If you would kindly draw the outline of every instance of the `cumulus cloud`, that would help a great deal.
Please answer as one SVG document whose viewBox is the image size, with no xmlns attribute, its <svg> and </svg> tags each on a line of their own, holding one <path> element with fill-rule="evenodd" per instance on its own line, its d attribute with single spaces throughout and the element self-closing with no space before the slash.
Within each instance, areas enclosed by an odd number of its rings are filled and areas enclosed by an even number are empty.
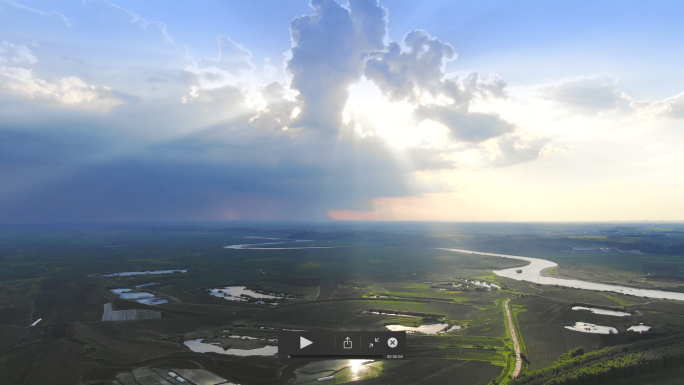
<svg viewBox="0 0 684 385">
<path fill-rule="evenodd" d="M 293 135 L 302 130 L 292 126 L 299 113 L 301 103 L 288 94 L 288 90 L 284 84 L 280 82 L 271 82 L 262 87 L 261 94 L 266 103 L 265 107 L 259 111 L 258 115 L 250 120 L 250 127 L 262 131 L 268 131 L 281 134 Z"/>
<path fill-rule="evenodd" d="M 214 104 L 214 107 L 220 109 L 241 106 L 244 102 L 244 95 L 240 88 L 230 85 L 226 85 L 226 86 L 202 90 L 202 93 L 198 92 L 197 87 L 193 87 L 188 95 L 183 97 L 183 103 L 190 103 Z"/>
<path fill-rule="evenodd" d="M 329 208 L 361 209 L 370 199 L 446 191 L 437 174 L 412 179 L 415 171 L 455 169 L 454 153 L 464 150 L 480 151 L 484 160 L 475 166 L 499 167 L 537 159 L 546 140 L 524 138 L 514 125 L 494 114 L 472 111 L 472 102 L 507 98 L 506 83 L 496 75 L 482 76 L 477 73 L 446 74 L 445 64 L 457 57 L 454 47 L 421 30 L 410 31 L 400 43 L 388 41 L 388 11 L 375 0 L 350 0 L 347 7 L 332 0 L 312 0 L 313 14 L 295 18 L 290 27 L 292 46 L 284 62 L 282 79 L 268 58 L 257 71 L 249 48 L 237 43 L 237 37 L 218 36 L 219 52 L 214 58 L 184 57 L 172 71 L 168 62 L 159 63 L 159 68 L 125 79 L 126 71 L 117 72 L 121 84 L 130 84 L 133 77 L 146 86 L 163 87 L 166 96 L 114 108 L 127 100 L 125 95 L 105 86 L 95 86 L 78 77 L 38 76 L 30 68 L 38 60 L 26 46 L 0 45 L 0 90 L 24 97 L 11 101 L 33 112 L 30 98 L 48 100 L 67 106 L 111 112 L 106 120 L 68 109 L 51 109 L 46 114 L 36 114 L 27 130 L 36 129 L 35 135 L 3 146 L 19 153 L 47 131 L 49 121 L 67 118 L 78 132 L 65 133 L 59 140 L 45 139 L 44 148 L 64 147 L 60 154 L 84 153 L 65 168 L 106 153 L 109 158 L 85 165 L 87 170 L 0 201 L 0 217 L 39 220 L 46 217 L 88 220 L 95 211 L 101 219 L 161 218 L 166 219 L 221 219 L 214 214 L 228 211 L 234 219 L 322 219 Z M 391 124 L 381 127 L 360 115 L 343 117 L 351 86 L 364 77 L 382 102 L 407 111 Z M 164 23 L 150 20 L 106 0 L 104 8 L 143 29 L 154 29 L 153 39 L 164 40 L 179 48 Z M 417 137 L 397 146 L 380 131 L 391 129 L 398 121 L 407 135 Z M 47 175 L 53 160 L 34 153 L 30 159 Z M 146 142 L 138 127 L 159 127 L 153 139 Z M 92 140 L 75 141 L 86 132 L 103 136 L 95 150 Z M 130 137 L 109 141 L 112 131 L 124 127 Z M 88 56 L 83 71 L 98 72 Z M 422 130 L 437 132 L 427 140 Z M 3 111 L 10 111 L 8 104 L 0 104 Z M 14 121 L 21 122 L 23 117 L 16 113 Z M 0 122 L 0 132 L 10 124 Z M 23 173 L 16 168 L 19 183 Z M 56 155 L 67 162 L 70 157 Z"/>
<path fill-rule="evenodd" d="M 469 142 L 479 142 L 511 132 L 516 128 L 495 114 L 473 113 L 469 111 L 471 102 L 477 100 L 503 99 L 507 97 L 506 84 L 497 75 L 493 74 L 485 78 L 474 72 L 466 74 L 446 74 L 445 65 L 457 57 L 455 50 L 451 45 L 431 36 L 425 30 L 415 30 L 406 34 L 401 44 L 392 41 L 383 51 L 373 52 L 368 59 L 365 70 L 365 76 L 377 84 L 385 97 L 394 102 L 407 102 L 416 107 L 413 116 L 416 121 L 431 120 L 439 123 L 449 129 L 451 140 Z"/>
<path fill-rule="evenodd" d="M 449 102 L 467 110 L 468 104 L 474 97 L 487 98 L 506 98 L 505 83 L 494 74 L 484 80 L 476 73 L 470 73 L 462 78 L 457 75 L 446 77 L 445 66 L 450 61 L 455 60 L 457 56 L 455 50 L 451 45 L 431 36 L 425 30 L 414 30 L 406 34 L 401 45 L 396 42 L 391 42 L 385 50 L 372 53 L 365 68 L 365 76 L 376 83 L 387 97 L 394 101 L 406 100 L 419 103 L 426 92 L 434 99 L 447 98 Z"/>
<path fill-rule="evenodd" d="M 0 43 L 0 84 L 0 91 L 9 94 L 32 99 L 52 100 L 64 105 L 95 110 L 108 111 L 117 105 L 123 104 L 127 96 L 108 87 L 91 85 L 79 78 L 74 76 L 62 78 L 52 82 L 34 77 L 32 68 L 24 68 L 37 62 L 36 56 L 24 45 L 16 45 L 6 41 Z"/>
<path fill-rule="evenodd" d="M 378 5 L 377 0 L 359 0 L 349 1 L 349 11 L 333 0 L 312 0 L 311 5 L 315 11 L 315 15 L 308 15 L 296 18 L 292 22 L 290 27 L 292 43 L 291 58 L 287 63 L 287 69 L 292 76 L 291 87 L 299 92 L 299 97 L 302 102 L 302 110 L 297 124 L 314 128 L 331 129 L 338 128 L 342 120 L 342 112 L 349 96 L 348 86 L 358 81 L 363 73 L 366 54 L 382 48 L 386 30 L 386 10 Z"/>
<path fill-rule="evenodd" d="M 43 99 L 56 101 L 64 105 L 88 109 L 107 111 L 116 106 L 124 103 L 121 94 L 106 86 L 96 86 L 88 84 L 80 78 L 73 76 L 60 79 L 54 82 L 50 82 L 33 77 L 32 70 L 18 67 L 0 67 L 0 89 L 13 94 L 34 99 Z"/>
<path fill-rule="evenodd" d="M 398 42 L 391 42 L 385 50 L 373 53 L 369 60 L 365 71 L 366 77 L 378 84 L 383 93 L 395 101 L 407 99 L 416 99 L 422 91 L 430 92 L 434 97 L 444 92 L 444 84 L 442 80 L 446 63 L 455 59 L 456 53 L 452 46 L 433 37 L 423 30 L 414 30 L 405 35 L 403 42 L 403 48 Z"/>
<path fill-rule="evenodd" d="M 650 101 L 646 100 L 640 101 L 630 101 L 630 107 L 635 110 L 639 118 L 673 119 L 680 119 L 684 118 L 684 92 L 677 95 L 657 101 Z"/>
<path fill-rule="evenodd" d="M 251 61 L 252 53 L 241 44 L 237 43 L 227 36 L 218 35 L 219 52 L 216 58 L 191 59 L 191 65 L 186 68 L 187 72 L 193 75 L 189 93 L 182 97 L 182 103 L 196 102 L 213 102 L 217 100 L 215 89 L 221 88 L 232 92 L 239 89 L 243 94 L 242 101 L 251 105 L 257 103 L 254 99 L 256 87 L 254 81 L 253 73 L 256 67 Z M 204 93 L 213 94 L 206 97 L 199 97 Z M 224 104 L 221 108 L 226 108 L 230 105 Z"/>
<path fill-rule="evenodd" d="M 264 64 L 262 70 L 263 75 L 267 78 L 270 79 L 274 76 L 277 71 L 276 67 L 272 66 L 269 58 L 265 58 L 264 60 Z"/>
<path fill-rule="evenodd" d="M 434 105 L 420 106 L 416 108 L 415 115 L 420 120 L 428 119 L 440 123 L 449 129 L 452 138 L 457 141 L 470 142 L 481 142 L 488 139 L 506 134 L 515 130 L 515 126 L 495 115 L 476 112 L 465 112 L 450 106 Z"/>
<path fill-rule="evenodd" d="M 625 94 L 620 91 L 618 87 L 618 80 L 608 75 L 576 79 L 564 81 L 557 85 L 546 88 L 543 92 L 545 96 L 559 103 L 572 112 L 587 115 L 595 115 L 601 111 L 612 110 L 618 108 L 618 103 L 626 98 Z"/>
<path fill-rule="evenodd" d="M 487 167 L 505 167 L 534 160 L 540 157 L 544 148 L 550 140 L 544 137 L 540 138 L 526 138 L 519 133 L 512 133 L 493 139 L 493 145 L 488 148 L 489 155 L 487 159 L 483 160 L 480 164 Z"/>
</svg>

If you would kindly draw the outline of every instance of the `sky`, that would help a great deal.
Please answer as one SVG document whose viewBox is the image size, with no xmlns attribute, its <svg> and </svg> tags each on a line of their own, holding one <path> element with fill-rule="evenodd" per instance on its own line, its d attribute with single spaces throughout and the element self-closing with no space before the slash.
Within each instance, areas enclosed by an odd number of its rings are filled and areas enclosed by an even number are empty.
<svg viewBox="0 0 684 385">
<path fill-rule="evenodd" d="M 189 2 L 102 0 L 45 1 L 0 0 L 0 223 L 44 223 L 224 220 L 361 221 L 557 221 L 684 220 L 684 31 L 684 3 L 677 1 L 493 1 L 315 0 L 309 1 L 247 0 Z"/>
</svg>

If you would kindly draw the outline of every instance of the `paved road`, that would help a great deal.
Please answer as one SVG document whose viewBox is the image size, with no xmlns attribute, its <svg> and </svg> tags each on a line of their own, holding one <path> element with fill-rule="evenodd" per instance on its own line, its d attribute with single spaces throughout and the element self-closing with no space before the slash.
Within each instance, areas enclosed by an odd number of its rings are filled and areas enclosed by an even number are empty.
<svg viewBox="0 0 684 385">
<path fill-rule="evenodd" d="M 522 366 L 522 362 L 520 345 L 517 337 L 515 328 L 512 316 L 510 309 L 509 304 L 510 299 L 508 299 L 504 305 L 508 320 L 510 330 L 514 345 L 516 356 L 516 360 L 515 369 L 512 376 L 514 378 L 518 377 L 520 373 Z"/>
</svg>

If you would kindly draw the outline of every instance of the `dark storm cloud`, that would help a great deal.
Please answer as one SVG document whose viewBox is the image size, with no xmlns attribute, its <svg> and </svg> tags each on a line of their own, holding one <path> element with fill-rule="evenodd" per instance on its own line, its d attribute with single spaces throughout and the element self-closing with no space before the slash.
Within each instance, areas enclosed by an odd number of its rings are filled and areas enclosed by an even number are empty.
<svg viewBox="0 0 684 385">
<path fill-rule="evenodd" d="M 26 156 L 32 165 L 31 188 L 23 191 L 5 187 L 0 189 L 0 217 L 7 222 L 116 220 L 205 218 L 220 219 L 322 219 L 326 209 L 333 205 L 360 207 L 369 197 L 404 195 L 408 194 L 401 180 L 403 173 L 381 142 L 372 139 L 361 143 L 327 143 L 315 135 L 283 140 L 251 131 L 227 131 L 222 128 L 209 128 L 197 134 L 138 149 L 135 153 L 77 165 L 96 153 L 113 150 L 111 141 L 106 140 L 108 135 L 86 141 L 69 141 L 81 137 L 76 132 L 55 137 L 40 131 L 33 132 L 31 137 L 2 133 L 3 143 L 9 148 L 17 148 L 17 153 L 33 148 Z M 4 181 L 12 174 L 18 185 L 28 185 L 17 172 L 27 169 L 26 161 L 3 166 Z M 48 175 L 56 170 L 52 158 L 61 158 L 63 175 L 54 180 Z M 94 142 L 102 143 L 98 148 L 91 147 Z"/>
</svg>

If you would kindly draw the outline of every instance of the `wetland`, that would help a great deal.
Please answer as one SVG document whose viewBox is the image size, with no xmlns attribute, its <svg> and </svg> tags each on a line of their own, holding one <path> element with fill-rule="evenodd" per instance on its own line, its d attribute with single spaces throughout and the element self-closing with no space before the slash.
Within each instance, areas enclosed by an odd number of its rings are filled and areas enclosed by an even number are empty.
<svg viewBox="0 0 684 385">
<path fill-rule="evenodd" d="M 665 338 L 684 331 L 684 301 L 642 297 L 632 290 L 648 290 L 679 294 L 684 291 L 683 257 L 675 254 L 573 254 L 565 251 L 603 242 L 609 251 L 625 239 L 576 238 L 588 231 L 614 231 L 614 225 L 578 224 L 537 224 L 532 236 L 530 225 L 500 224 L 222 224 L 105 227 L 3 228 L 0 232 L 0 383 L 41 384 L 53 382 L 75 383 L 55 368 L 67 368 L 81 378 L 79 385 L 104 385 L 138 367 L 204 369 L 237 384 L 271 384 L 304 383 L 330 377 L 328 384 L 370 380 L 377 384 L 422 383 L 504 384 L 510 381 L 516 358 L 503 304 L 508 300 L 523 357 L 522 374 L 550 366 L 566 352 L 582 347 L 587 353 L 618 346 Z M 407 359 L 392 361 L 280 359 L 275 355 L 280 330 L 332 331 L 341 330 L 407 330 Z M 598 290 L 560 285 L 557 280 L 619 286 L 628 291 Z M 525 256 L 543 262 L 547 276 L 535 273 Z M 632 237 L 628 242 L 674 242 L 671 238 L 645 238 L 641 241 Z"/>
</svg>

